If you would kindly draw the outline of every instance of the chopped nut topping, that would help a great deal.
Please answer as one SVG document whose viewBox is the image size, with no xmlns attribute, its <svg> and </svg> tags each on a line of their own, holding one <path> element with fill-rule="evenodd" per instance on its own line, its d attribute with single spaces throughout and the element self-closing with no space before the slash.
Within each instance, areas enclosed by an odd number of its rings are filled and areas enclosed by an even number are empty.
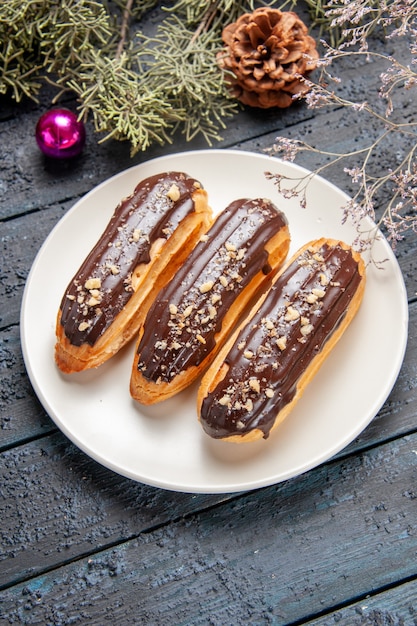
<svg viewBox="0 0 417 626">
<path fill-rule="evenodd" d="M 187 308 L 183 311 L 183 315 L 185 319 L 186 318 L 190 316 L 193 310 L 193 305 L 190 305 L 186 307 Z"/>
<path fill-rule="evenodd" d="M 67 296 L 67 300 L 68 299 L 72 301 L 76 300 L 75 299 L 75 296 L 70 294 L 67 294 L 66 298 Z"/>
<path fill-rule="evenodd" d="M 229 395 L 225 395 L 219 400 L 219 404 L 223 406 L 227 406 L 231 401 L 231 399 Z"/>
<path fill-rule="evenodd" d="M 209 319 L 214 319 L 216 317 L 217 313 L 217 311 L 215 307 L 214 306 L 210 306 L 208 307 Z"/>
<path fill-rule="evenodd" d="M 280 336 L 276 341 L 276 343 L 279 349 L 282 351 L 286 349 L 287 341 L 287 340 L 286 336 Z"/>
<path fill-rule="evenodd" d="M 141 231 L 138 229 L 134 229 L 132 237 L 132 239 L 134 242 L 138 242 L 140 238 Z"/>
<path fill-rule="evenodd" d="M 267 329 L 268 330 L 273 330 L 274 328 L 274 324 L 271 319 L 266 319 L 265 322 L 265 326 Z"/>
<path fill-rule="evenodd" d="M 100 289 L 101 287 L 101 279 L 99 278 L 90 278 L 85 282 L 84 287 L 89 290 L 94 289 Z"/>
<path fill-rule="evenodd" d="M 244 356 L 246 359 L 250 359 L 253 358 L 254 354 L 253 351 L 249 350 L 247 350 L 244 352 Z"/>
<path fill-rule="evenodd" d="M 240 342 L 237 346 L 237 347 L 239 350 L 243 350 L 243 349 L 245 346 L 245 342 L 244 341 Z"/>
<path fill-rule="evenodd" d="M 236 251 L 236 246 L 228 242 L 226 242 L 225 247 L 227 251 L 232 252 Z"/>
<path fill-rule="evenodd" d="M 132 291 L 133 291 L 132 280 L 132 275 L 130 272 L 129 275 L 124 279 L 123 283 L 125 286 L 125 291 L 129 292 Z"/>
<path fill-rule="evenodd" d="M 318 299 L 319 298 L 323 298 L 325 295 L 325 291 L 317 288 L 313 288 L 312 290 L 312 294 L 316 295 Z"/>
<path fill-rule="evenodd" d="M 101 300 L 97 298 L 93 297 L 90 297 L 88 301 L 87 300 L 87 305 L 91 307 L 97 306 L 100 302 Z"/>
<path fill-rule="evenodd" d="M 221 296 L 218 294 L 213 294 L 211 298 L 211 302 L 213 306 L 214 305 L 221 300 Z"/>
<path fill-rule="evenodd" d="M 207 281 L 207 282 L 201 285 L 200 284 L 199 290 L 201 294 L 206 293 L 212 289 L 214 284 L 214 282 L 212 281 Z"/>
<path fill-rule="evenodd" d="M 206 344 L 206 340 L 205 339 L 201 334 L 197 334 L 196 337 L 197 340 L 202 344 Z"/>
<path fill-rule="evenodd" d="M 231 275 L 232 279 L 236 280 L 237 283 L 240 283 L 243 279 L 241 275 L 240 275 L 236 272 L 234 272 L 232 276 Z"/>
<path fill-rule="evenodd" d="M 314 329 L 313 325 L 311 324 L 307 324 L 303 326 L 302 325 L 300 333 L 301 331 L 301 333 L 304 337 L 310 334 Z"/>
<path fill-rule="evenodd" d="M 318 298 L 318 296 L 313 293 L 309 293 L 306 297 L 306 301 L 310 304 L 313 304 L 317 302 Z"/>
<path fill-rule="evenodd" d="M 166 195 L 173 201 L 176 202 L 180 197 L 180 190 L 178 186 L 174 183 L 173 183 L 168 191 Z"/>
<path fill-rule="evenodd" d="M 178 311 L 177 306 L 175 304 L 171 303 L 169 306 L 169 311 L 171 315 L 176 315 Z"/>
<path fill-rule="evenodd" d="M 321 273 L 319 277 L 321 285 L 323 286 L 327 286 L 329 283 L 329 278 L 323 273 Z"/>
<path fill-rule="evenodd" d="M 253 410 L 253 403 L 251 399 L 249 398 L 248 398 L 244 406 L 245 409 L 249 412 Z"/>
<path fill-rule="evenodd" d="M 81 333 L 82 332 L 88 329 L 90 325 L 89 323 L 84 321 L 79 324 L 78 329 Z"/>
<path fill-rule="evenodd" d="M 296 320 L 300 317 L 300 313 L 294 308 L 290 305 L 289 307 L 288 305 L 287 311 L 284 317 L 285 322 L 286 321 L 292 321 Z"/>
<path fill-rule="evenodd" d="M 253 378 L 252 377 L 249 381 L 249 385 L 251 389 L 257 393 L 261 392 L 260 391 L 260 384 L 258 380 Z"/>
<path fill-rule="evenodd" d="M 268 398 L 272 398 L 274 395 L 274 393 L 273 389 L 269 388 L 266 388 L 265 390 L 265 394 Z"/>
<path fill-rule="evenodd" d="M 226 277 L 222 275 L 219 279 L 221 284 L 223 287 L 227 287 L 228 285 L 228 281 Z"/>
</svg>

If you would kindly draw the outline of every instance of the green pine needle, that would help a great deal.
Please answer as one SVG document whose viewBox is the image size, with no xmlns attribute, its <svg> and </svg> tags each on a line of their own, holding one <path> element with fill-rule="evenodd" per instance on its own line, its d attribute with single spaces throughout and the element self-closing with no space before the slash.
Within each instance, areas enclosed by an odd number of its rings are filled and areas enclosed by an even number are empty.
<svg viewBox="0 0 417 626">
<path fill-rule="evenodd" d="M 152 38 L 136 32 L 144 15 L 159 3 L 155 0 L 116 0 L 110 4 L 93 0 L 8 0 L 0 3 L 0 94 L 8 94 L 18 103 L 24 98 L 37 99 L 44 83 L 54 84 L 57 90 L 51 104 L 57 103 L 63 94 L 70 92 L 77 97 L 80 118 L 92 120 L 101 142 L 111 138 L 130 142 L 132 154 L 146 149 L 154 143 L 164 144 L 172 141 L 173 134 L 179 130 L 188 141 L 200 134 L 209 145 L 221 138 L 219 133 L 225 126 L 225 120 L 237 112 L 238 104 L 230 95 L 216 60 L 216 54 L 222 47 L 221 33 L 224 26 L 255 7 L 254 0 L 179 0 L 169 7 L 162 6 L 164 16 Z M 270 2 L 257 2 L 255 6 L 274 4 Z M 285 0 L 283 7 L 295 0 Z"/>
</svg>

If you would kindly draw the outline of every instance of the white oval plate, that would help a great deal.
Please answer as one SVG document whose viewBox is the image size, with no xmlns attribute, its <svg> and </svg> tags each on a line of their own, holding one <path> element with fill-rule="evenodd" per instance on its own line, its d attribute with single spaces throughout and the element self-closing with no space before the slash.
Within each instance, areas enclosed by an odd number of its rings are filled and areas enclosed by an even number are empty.
<svg viewBox="0 0 417 626">
<path fill-rule="evenodd" d="M 352 441 L 375 416 L 393 387 L 403 360 L 407 340 L 408 318 L 407 298 L 401 271 L 388 243 L 384 238 L 375 243 L 374 253 L 377 259 L 388 259 L 380 270 L 373 265 L 368 266 L 366 291 L 360 311 L 290 416 L 267 440 L 245 445 L 238 445 L 212 440 L 203 432 L 196 418 L 196 386 L 154 407 L 142 407 L 130 398 L 129 384 L 133 344 L 96 370 L 69 376 L 60 373 L 54 363 L 55 321 L 63 290 L 101 233 L 119 200 L 130 192 L 141 179 L 156 173 L 171 170 L 184 171 L 200 180 L 208 192 L 213 211 L 218 212 L 234 199 L 245 197 L 269 197 L 287 214 L 292 238 L 290 254 L 309 240 L 325 236 L 352 242 L 357 232 L 350 224 L 341 225 L 341 208 L 348 196 L 322 178 L 315 177 L 308 188 L 308 209 L 302 209 L 297 200 L 283 200 L 264 172 L 269 171 L 296 176 L 307 172 L 299 167 L 268 156 L 233 150 L 203 150 L 161 157 L 128 169 L 101 184 L 76 203 L 51 232 L 37 255 L 26 284 L 21 313 L 21 337 L 25 363 L 33 386 L 46 411 L 66 436 L 89 456 L 119 474 L 150 485 L 177 491 L 208 493 L 226 493 L 252 489 L 276 483 L 300 474 L 326 461 Z"/>
</svg>

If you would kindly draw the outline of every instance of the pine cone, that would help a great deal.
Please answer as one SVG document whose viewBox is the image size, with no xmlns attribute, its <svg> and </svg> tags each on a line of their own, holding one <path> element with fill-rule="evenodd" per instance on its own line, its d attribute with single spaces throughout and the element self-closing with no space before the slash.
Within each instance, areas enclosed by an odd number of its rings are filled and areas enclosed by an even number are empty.
<svg viewBox="0 0 417 626">
<path fill-rule="evenodd" d="M 231 72 L 228 76 L 232 89 L 233 95 L 243 103 L 255 107 L 266 108 L 275 107 L 286 108 L 293 102 L 293 95 L 307 92 L 306 85 L 300 81 L 300 76 L 304 76 L 315 68 L 319 57 L 314 39 L 308 35 L 307 27 L 294 12 L 282 12 L 278 9 L 260 8 L 251 13 L 240 16 L 237 21 L 225 27 L 222 33 L 225 50 L 217 54 L 220 67 Z"/>
</svg>

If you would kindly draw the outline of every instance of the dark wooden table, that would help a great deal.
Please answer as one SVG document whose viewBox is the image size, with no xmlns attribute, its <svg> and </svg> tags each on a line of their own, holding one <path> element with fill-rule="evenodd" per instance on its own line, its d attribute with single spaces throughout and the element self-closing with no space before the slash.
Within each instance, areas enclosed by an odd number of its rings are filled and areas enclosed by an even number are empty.
<svg viewBox="0 0 417 626">
<path fill-rule="evenodd" d="M 184 624 L 236 625 L 241 624 L 344 624 L 415 625 L 417 621 L 417 254 L 417 238 L 410 233 L 396 251 L 407 289 L 410 315 L 408 347 L 399 377 L 388 399 L 368 428 L 344 450 L 321 466 L 285 482 L 250 492 L 214 495 L 178 493 L 141 484 L 115 474 L 86 456 L 56 428 L 33 392 L 23 364 L 19 333 L 19 315 L 24 284 L 38 249 L 55 224 L 87 191 L 117 172 L 155 156 L 206 147 L 199 139 L 188 145 L 179 136 L 171 146 L 156 147 L 131 159 L 126 143 L 98 143 L 89 125 L 87 146 L 82 156 L 69 163 L 46 161 L 34 142 L 35 121 L 49 106 L 47 91 L 39 103 L 25 102 L 17 106 L 6 98 L 0 100 L 0 199 L 2 254 L 0 270 L 1 393 L 0 398 L 0 622 L 6 624 Z M 299 103 L 287 111 L 243 111 L 228 124 L 219 147 L 261 152 L 279 135 L 303 138 L 326 149 L 341 150 L 367 143 L 375 129 L 365 117 L 347 118 L 343 109 L 313 111 Z M 375 92 L 381 68 L 376 61 L 342 67 L 342 89 L 346 95 L 367 100 Z M 412 92 L 405 91 L 401 105 L 406 116 L 416 115 Z M 332 182 L 351 191 L 341 171 L 332 172 Z M 378 156 L 384 166 L 397 147 L 393 144 Z M 304 162 L 314 168 L 313 157 Z"/>
</svg>

